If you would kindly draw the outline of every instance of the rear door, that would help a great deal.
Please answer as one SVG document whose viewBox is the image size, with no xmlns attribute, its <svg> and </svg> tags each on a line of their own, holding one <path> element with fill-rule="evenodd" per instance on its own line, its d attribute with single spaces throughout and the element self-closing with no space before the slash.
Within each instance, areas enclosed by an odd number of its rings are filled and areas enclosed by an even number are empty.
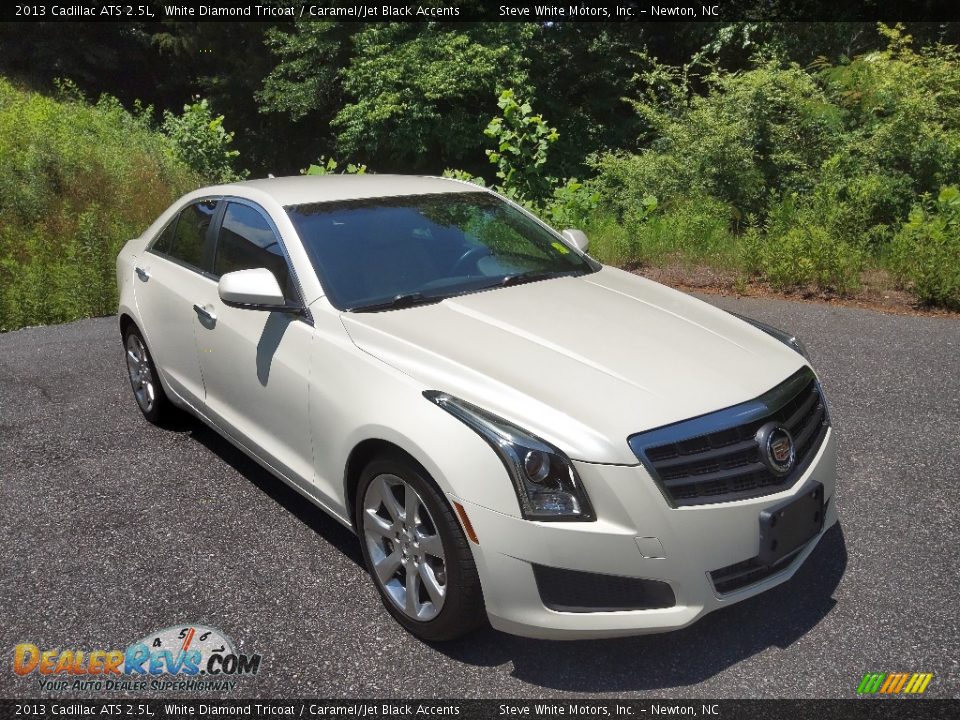
<svg viewBox="0 0 960 720">
<path fill-rule="evenodd" d="M 219 298 L 216 285 L 212 284 L 194 301 L 203 304 L 216 318 L 215 322 L 199 326 L 197 336 L 200 364 L 206 389 L 206 408 L 212 419 L 227 432 L 291 479 L 312 483 L 314 479 L 311 436 L 308 412 L 308 387 L 313 327 L 309 319 L 289 313 L 260 311 L 226 306 Z M 247 200 L 225 199 L 220 221 L 213 267 L 213 277 L 237 270 L 265 268 L 273 272 L 290 305 L 303 305 L 300 290 L 277 229 L 263 209 Z"/>
<path fill-rule="evenodd" d="M 212 229 L 219 203 L 218 198 L 209 198 L 188 204 L 171 221 L 137 261 L 134 293 L 146 340 L 159 371 L 170 390 L 200 409 L 203 403 L 204 388 L 195 335 L 197 327 L 210 321 L 194 308 L 195 298 L 206 297 L 212 288 L 216 292 L 216 283 L 211 274 L 214 240 Z"/>
</svg>

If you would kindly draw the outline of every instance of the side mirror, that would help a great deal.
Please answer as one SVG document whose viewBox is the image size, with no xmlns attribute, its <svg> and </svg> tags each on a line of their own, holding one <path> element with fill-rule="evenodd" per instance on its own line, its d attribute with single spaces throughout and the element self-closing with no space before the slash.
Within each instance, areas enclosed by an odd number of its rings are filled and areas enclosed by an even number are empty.
<svg viewBox="0 0 960 720">
<path fill-rule="evenodd" d="M 221 300 L 228 306 L 244 309 L 266 311 L 293 312 L 302 313 L 302 307 L 288 305 L 274 274 L 265 267 L 231 272 L 222 275 L 218 284 L 218 293 Z"/>
<path fill-rule="evenodd" d="M 561 232 L 563 237 L 582 253 L 586 253 L 589 246 L 589 240 L 584 232 L 578 229 L 566 229 Z"/>
</svg>

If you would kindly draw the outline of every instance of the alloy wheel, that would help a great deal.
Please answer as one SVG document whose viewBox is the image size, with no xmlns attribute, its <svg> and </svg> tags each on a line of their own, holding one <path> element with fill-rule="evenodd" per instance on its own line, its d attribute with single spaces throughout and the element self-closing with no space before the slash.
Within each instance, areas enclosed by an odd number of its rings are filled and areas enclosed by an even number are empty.
<svg viewBox="0 0 960 720">
<path fill-rule="evenodd" d="M 152 410 L 156 399 L 156 392 L 153 375 L 150 365 L 149 356 L 146 348 L 139 336 L 132 332 L 126 339 L 126 361 L 131 384 L 137 402 L 143 412 L 148 413 Z"/>
<path fill-rule="evenodd" d="M 443 543 L 431 513 L 416 490 L 399 476 L 391 474 L 382 474 L 375 477 L 367 488 L 363 502 L 363 531 L 375 579 L 390 601 L 407 616 L 417 621 L 426 622 L 436 617 L 443 607 L 447 592 L 447 573 Z"/>
</svg>

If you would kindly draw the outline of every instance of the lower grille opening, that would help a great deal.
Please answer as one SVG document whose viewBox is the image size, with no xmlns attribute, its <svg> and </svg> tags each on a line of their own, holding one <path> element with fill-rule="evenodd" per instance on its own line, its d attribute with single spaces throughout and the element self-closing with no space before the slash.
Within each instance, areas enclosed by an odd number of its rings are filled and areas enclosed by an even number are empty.
<svg viewBox="0 0 960 720">
<path fill-rule="evenodd" d="M 667 582 L 575 571 L 533 564 L 534 575 L 542 602 L 549 609 L 560 612 L 592 612 L 658 609 L 673 607 L 676 603 L 674 592 Z"/>
<path fill-rule="evenodd" d="M 716 591 L 722 595 L 753 585 L 784 570 L 800 553 L 812 543 L 817 541 L 816 536 L 776 562 L 770 565 L 763 565 L 756 556 L 747 560 L 741 561 L 707 573 Z M 829 498 L 823 507 L 823 513 L 827 512 L 831 499 Z"/>
<path fill-rule="evenodd" d="M 756 557 L 730 565 L 715 571 L 711 571 L 709 575 L 716 591 L 722 595 L 750 586 L 776 574 L 786 568 L 794 559 L 801 548 L 772 565 L 762 565 Z"/>
</svg>

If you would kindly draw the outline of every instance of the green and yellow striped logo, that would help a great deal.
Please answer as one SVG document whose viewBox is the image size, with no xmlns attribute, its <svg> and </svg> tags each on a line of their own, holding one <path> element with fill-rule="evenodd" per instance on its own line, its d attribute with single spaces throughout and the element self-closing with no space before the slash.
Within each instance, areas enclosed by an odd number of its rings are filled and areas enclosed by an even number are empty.
<svg viewBox="0 0 960 720">
<path fill-rule="evenodd" d="M 933 678 L 933 673 L 866 673 L 857 688 L 857 694 L 923 694 Z"/>
</svg>

